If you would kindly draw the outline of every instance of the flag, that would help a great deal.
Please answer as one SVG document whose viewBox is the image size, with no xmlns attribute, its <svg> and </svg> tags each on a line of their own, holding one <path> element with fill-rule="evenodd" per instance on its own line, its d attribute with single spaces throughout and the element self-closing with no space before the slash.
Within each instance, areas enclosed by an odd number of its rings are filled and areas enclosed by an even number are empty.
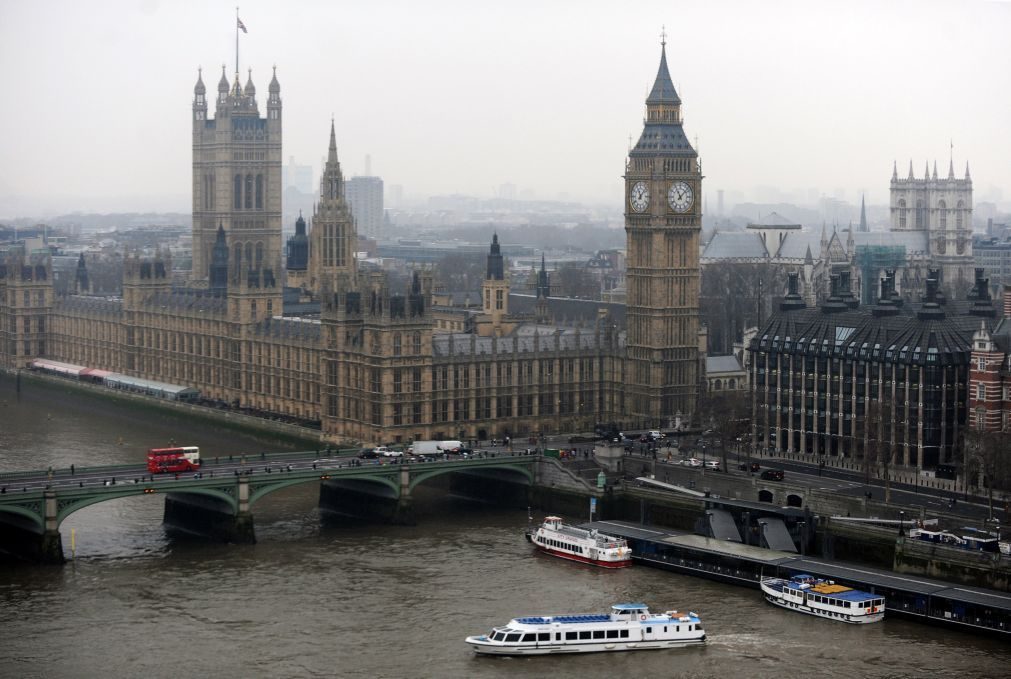
<svg viewBox="0 0 1011 679">
<path fill-rule="evenodd" d="M 246 28 L 242 21 L 237 16 L 237 28 L 242 30 L 244 34 L 245 33 L 249 33 L 248 32 Z"/>
</svg>

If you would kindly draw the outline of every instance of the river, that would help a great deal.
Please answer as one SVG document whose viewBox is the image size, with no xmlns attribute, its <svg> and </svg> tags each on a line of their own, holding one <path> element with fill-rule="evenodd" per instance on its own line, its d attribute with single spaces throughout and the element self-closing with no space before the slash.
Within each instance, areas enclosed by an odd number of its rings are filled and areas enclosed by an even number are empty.
<svg viewBox="0 0 1011 679">
<path fill-rule="evenodd" d="M 161 525 L 163 505 L 158 495 L 120 499 L 88 507 L 70 516 L 61 526 L 65 552 L 74 558 L 61 568 L 0 563 L 0 676 L 52 678 L 105 677 L 548 677 L 847 677 L 1009 677 L 1011 648 L 1000 641 L 894 619 L 867 626 L 850 626 L 783 611 L 765 603 L 756 591 L 637 566 L 611 573 L 534 554 L 521 535 L 527 521 L 526 510 L 483 506 L 429 492 L 416 498 L 421 513 L 416 527 L 393 526 L 319 515 L 316 488 L 304 487 L 269 495 L 254 506 L 257 545 L 224 545 L 167 535 Z M 198 443 L 207 454 L 287 448 L 281 444 L 146 408 L 141 409 L 47 385 L 23 383 L 19 401 L 10 376 L 0 375 L 0 471 L 55 466 L 141 462 L 146 448 L 176 442 Z M 618 601 L 644 601 L 655 610 L 692 609 L 701 615 L 710 641 L 704 647 L 655 652 L 510 659 L 477 657 L 462 640 L 518 615 L 604 611 Z"/>
</svg>

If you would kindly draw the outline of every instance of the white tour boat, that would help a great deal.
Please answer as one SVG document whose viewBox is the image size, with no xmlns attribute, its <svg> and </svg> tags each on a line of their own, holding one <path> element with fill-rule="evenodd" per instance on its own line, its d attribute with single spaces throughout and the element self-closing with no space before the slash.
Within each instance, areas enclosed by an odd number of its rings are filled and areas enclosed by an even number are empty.
<svg viewBox="0 0 1011 679">
<path fill-rule="evenodd" d="M 859 624 L 876 622 L 883 619 L 885 611 L 885 599 L 879 595 L 858 590 L 805 574 L 798 574 L 789 579 L 771 578 L 762 578 L 761 588 L 766 599 L 775 605 L 811 615 L 849 623 Z"/>
<path fill-rule="evenodd" d="M 493 628 L 488 634 L 467 637 L 466 642 L 479 654 L 502 655 L 533 655 L 563 653 L 652 650 L 705 643 L 707 637 L 697 613 L 682 614 L 675 611 L 668 611 L 662 614 L 651 614 L 645 604 L 637 603 L 614 604 L 609 614 L 590 614 L 522 617 L 513 619 L 506 625 Z"/>
<path fill-rule="evenodd" d="M 594 529 L 590 530 L 564 525 L 561 518 L 556 516 L 548 516 L 536 531 L 527 531 L 527 537 L 540 551 L 562 558 L 591 564 L 607 568 L 619 568 L 631 565 L 631 552 L 624 539 L 603 534 Z"/>
</svg>

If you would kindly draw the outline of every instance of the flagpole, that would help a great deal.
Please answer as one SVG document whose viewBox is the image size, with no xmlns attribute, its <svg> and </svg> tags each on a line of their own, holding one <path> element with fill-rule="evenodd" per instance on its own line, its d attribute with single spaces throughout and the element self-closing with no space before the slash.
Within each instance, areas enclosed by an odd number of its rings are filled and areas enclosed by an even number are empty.
<svg viewBox="0 0 1011 679">
<path fill-rule="evenodd" d="M 235 71 L 238 76 L 239 70 L 239 8 L 237 5 L 236 10 L 236 23 L 235 27 L 236 39 L 236 69 Z"/>
</svg>

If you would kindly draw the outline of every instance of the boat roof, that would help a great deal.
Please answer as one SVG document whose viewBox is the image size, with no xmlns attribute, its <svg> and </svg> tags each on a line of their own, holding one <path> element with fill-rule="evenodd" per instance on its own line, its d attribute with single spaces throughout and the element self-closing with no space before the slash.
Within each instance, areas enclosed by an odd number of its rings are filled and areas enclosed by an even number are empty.
<svg viewBox="0 0 1011 679">
<path fill-rule="evenodd" d="M 613 609 L 622 610 L 626 610 L 646 608 L 648 606 L 644 603 L 619 603 L 612 606 Z"/>
</svg>

